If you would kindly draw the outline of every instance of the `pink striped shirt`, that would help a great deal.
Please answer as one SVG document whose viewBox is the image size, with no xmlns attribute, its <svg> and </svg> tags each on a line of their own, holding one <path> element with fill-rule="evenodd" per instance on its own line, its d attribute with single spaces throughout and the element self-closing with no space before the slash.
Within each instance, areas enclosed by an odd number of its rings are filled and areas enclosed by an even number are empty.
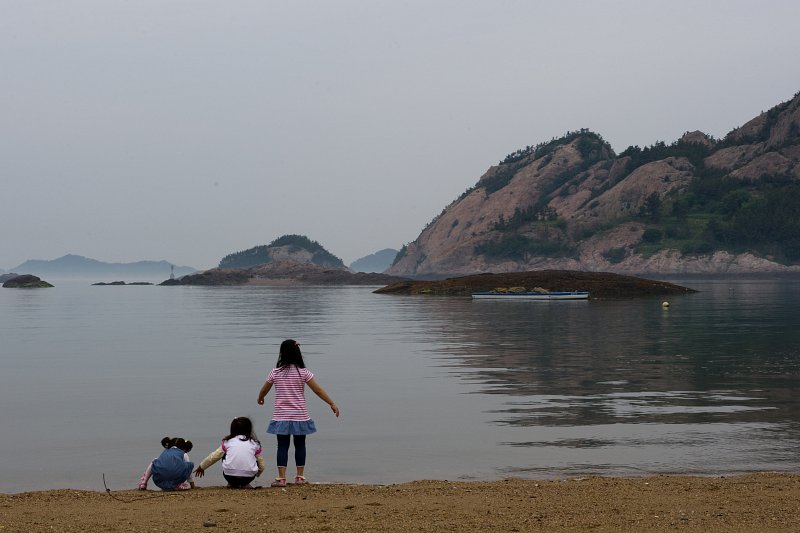
<svg viewBox="0 0 800 533">
<path fill-rule="evenodd" d="M 304 392 L 305 383 L 314 378 L 313 372 L 305 368 L 299 368 L 293 365 L 273 369 L 268 376 L 267 382 L 273 384 L 275 389 L 275 399 L 272 420 L 281 421 L 306 421 L 311 420 L 307 407 Z"/>
</svg>

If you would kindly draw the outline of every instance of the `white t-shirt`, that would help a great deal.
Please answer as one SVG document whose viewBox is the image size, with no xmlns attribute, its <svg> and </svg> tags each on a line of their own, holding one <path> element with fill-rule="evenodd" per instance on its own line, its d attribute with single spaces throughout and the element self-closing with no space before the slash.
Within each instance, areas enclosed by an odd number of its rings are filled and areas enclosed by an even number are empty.
<svg viewBox="0 0 800 533">
<path fill-rule="evenodd" d="M 231 476 L 246 477 L 255 476 L 259 472 L 256 458 L 261 454 L 262 450 L 259 442 L 251 439 L 247 439 L 241 436 L 236 436 L 226 441 L 222 441 L 221 447 L 225 455 L 222 462 L 223 469 L 223 473 Z"/>
</svg>

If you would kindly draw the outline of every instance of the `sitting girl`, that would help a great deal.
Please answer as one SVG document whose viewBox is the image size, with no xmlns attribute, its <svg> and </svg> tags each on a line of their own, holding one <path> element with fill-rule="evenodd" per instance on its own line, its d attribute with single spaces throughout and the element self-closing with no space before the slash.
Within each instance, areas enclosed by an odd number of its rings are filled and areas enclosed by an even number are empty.
<svg viewBox="0 0 800 533">
<path fill-rule="evenodd" d="M 223 474 L 230 488 L 254 488 L 249 484 L 264 471 L 264 463 L 261 453 L 261 444 L 253 434 L 251 420 L 246 417 L 237 417 L 231 422 L 230 434 L 223 439 L 220 447 L 206 457 L 196 469 L 195 474 L 199 477 L 203 477 L 205 470 L 222 458 Z"/>
<path fill-rule="evenodd" d="M 192 476 L 193 463 L 189 460 L 188 453 L 193 447 L 192 442 L 181 438 L 164 437 L 160 444 L 166 449 L 150 463 L 141 478 L 138 486 L 139 490 L 146 490 L 148 482 L 152 476 L 154 484 L 163 490 L 186 490 L 194 487 L 194 480 Z"/>
</svg>

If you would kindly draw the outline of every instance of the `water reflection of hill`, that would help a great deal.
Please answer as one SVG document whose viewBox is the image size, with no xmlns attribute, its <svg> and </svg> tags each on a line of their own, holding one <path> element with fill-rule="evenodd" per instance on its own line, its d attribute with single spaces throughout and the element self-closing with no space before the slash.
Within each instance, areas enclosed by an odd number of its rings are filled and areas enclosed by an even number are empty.
<svg viewBox="0 0 800 533">
<path fill-rule="evenodd" d="M 445 340 L 436 353 L 453 371 L 477 386 L 478 392 L 508 396 L 507 407 L 496 413 L 498 424 L 521 426 L 535 425 L 564 426 L 628 423 L 694 424 L 797 421 L 800 410 L 795 394 L 800 373 L 800 339 L 792 309 L 799 287 L 780 283 L 752 282 L 733 285 L 726 283 L 703 288 L 703 293 L 676 298 L 668 311 L 653 301 L 569 302 L 480 302 L 433 300 L 424 307 L 430 321 L 438 324 Z"/>
</svg>

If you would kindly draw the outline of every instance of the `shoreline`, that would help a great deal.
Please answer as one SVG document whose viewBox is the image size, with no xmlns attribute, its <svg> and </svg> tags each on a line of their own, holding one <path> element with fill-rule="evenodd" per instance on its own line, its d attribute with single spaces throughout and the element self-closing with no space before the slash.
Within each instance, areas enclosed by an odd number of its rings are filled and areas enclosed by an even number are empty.
<svg viewBox="0 0 800 533">
<path fill-rule="evenodd" d="M 216 528 L 232 531 L 442 531 L 676 531 L 800 531 L 800 473 L 768 472 L 714 477 L 667 475 L 630 478 L 591 476 L 550 480 L 510 479 L 495 481 L 423 480 L 391 485 L 329 484 L 288 485 L 285 489 L 234 490 L 216 486 L 176 492 L 125 490 L 102 492 L 66 489 L 0 494 L 0 531 L 68 531 L 101 530 L 149 531 L 204 530 Z M 270 478 L 256 481 L 267 486 Z"/>
</svg>

